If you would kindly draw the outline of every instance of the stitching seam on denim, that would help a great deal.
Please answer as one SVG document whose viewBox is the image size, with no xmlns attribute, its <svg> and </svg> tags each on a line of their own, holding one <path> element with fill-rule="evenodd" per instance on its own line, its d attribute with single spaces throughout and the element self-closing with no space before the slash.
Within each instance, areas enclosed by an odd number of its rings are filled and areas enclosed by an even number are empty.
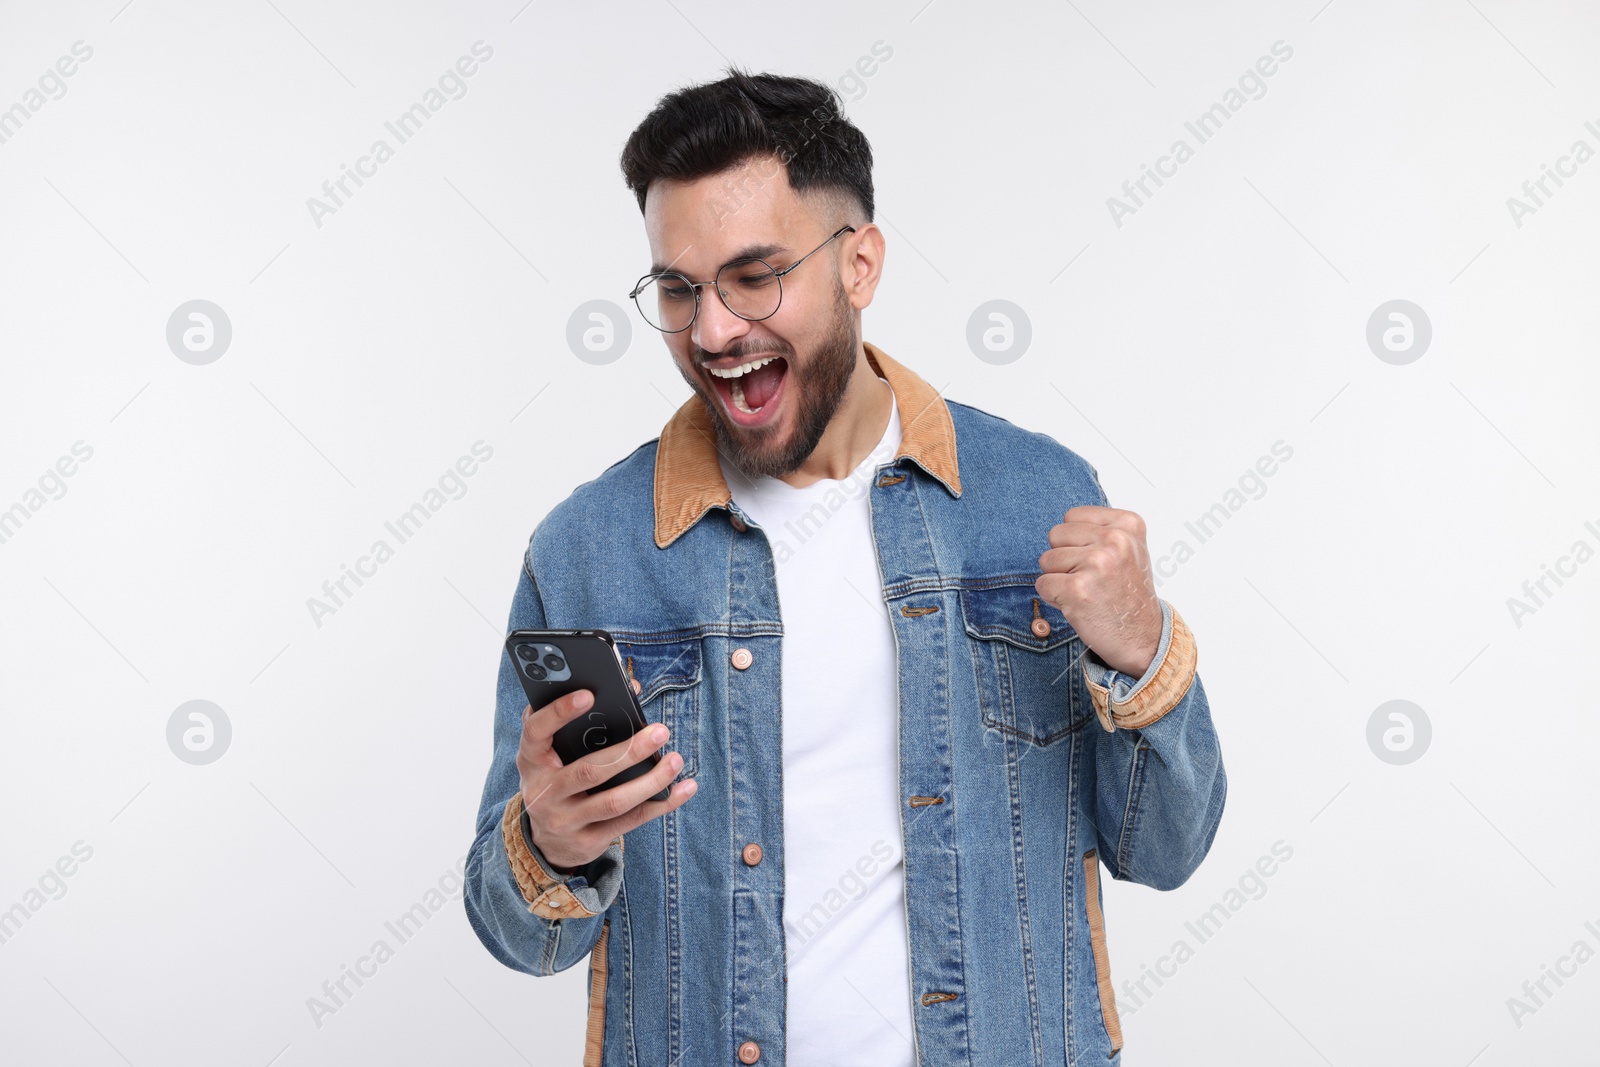
<svg viewBox="0 0 1600 1067">
<path fill-rule="evenodd" d="M 1137 826 L 1148 762 L 1146 755 L 1149 749 L 1142 737 L 1135 742 L 1134 756 L 1130 768 L 1129 800 L 1123 819 L 1123 827 L 1118 846 L 1118 865 L 1123 877 L 1128 878 L 1133 865 Z"/>
<path fill-rule="evenodd" d="M 1042 1062 L 1042 1040 L 1039 1030 L 1038 986 L 1034 965 L 1030 915 L 1027 900 L 1026 857 L 1025 831 L 1022 815 L 1022 784 L 1020 778 L 1020 759 L 1014 740 L 1007 745 L 1007 778 L 1010 820 L 1012 832 L 1014 881 L 1017 898 L 1017 917 L 1024 967 L 1025 986 L 1028 998 L 1028 1020 L 1035 1062 Z"/>
</svg>

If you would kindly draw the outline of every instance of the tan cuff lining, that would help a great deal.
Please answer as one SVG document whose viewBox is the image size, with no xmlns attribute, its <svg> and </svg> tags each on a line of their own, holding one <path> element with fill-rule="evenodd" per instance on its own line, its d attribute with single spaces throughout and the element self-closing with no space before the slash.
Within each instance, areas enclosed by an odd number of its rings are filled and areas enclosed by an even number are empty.
<svg viewBox="0 0 1600 1067">
<path fill-rule="evenodd" d="M 1136 729 L 1145 727 L 1157 721 L 1180 702 L 1192 683 L 1197 671 L 1197 651 L 1192 633 L 1175 608 L 1171 608 L 1172 627 L 1167 649 L 1160 666 L 1144 687 L 1125 703 L 1112 704 L 1108 687 L 1097 684 L 1090 678 L 1085 664 L 1085 677 L 1097 717 L 1105 730 L 1110 733 L 1117 727 Z"/>
<path fill-rule="evenodd" d="M 530 851 L 522 833 L 521 820 L 523 801 L 519 790 L 506 804 L 502 820 L 502 834 L 511 869 L 531 913 L 546 919 L 587 918 L 596 914 L 586 908 L 566 886 L 562 878 L 547 870 Z"/>
</svg>

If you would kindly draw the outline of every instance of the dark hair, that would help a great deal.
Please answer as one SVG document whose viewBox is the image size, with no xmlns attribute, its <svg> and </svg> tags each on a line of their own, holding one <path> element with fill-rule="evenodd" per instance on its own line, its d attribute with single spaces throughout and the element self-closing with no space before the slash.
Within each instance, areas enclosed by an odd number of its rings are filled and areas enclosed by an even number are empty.
<svg viewBox="0 0 1600 1067">
<path fill-rule="evenodd" d="M 840 96 L 827 84 L 810 79 L 769 74 L 750 74 L 730 65 L 723 79 L 677 90 L 663 97 L 629 137 L 621 156 L 621 170 L 643 213 L 649 184 L 656 179 L 691 181 L 728 170 L 756 156 L 776 155 L 785 165 L 790 186 L 798 193 L 817 189 L 841 193 L 858 203 L 868 222 L 873 219 L 872 153 L 865 135 L 845 117 Z"/>
</svg>

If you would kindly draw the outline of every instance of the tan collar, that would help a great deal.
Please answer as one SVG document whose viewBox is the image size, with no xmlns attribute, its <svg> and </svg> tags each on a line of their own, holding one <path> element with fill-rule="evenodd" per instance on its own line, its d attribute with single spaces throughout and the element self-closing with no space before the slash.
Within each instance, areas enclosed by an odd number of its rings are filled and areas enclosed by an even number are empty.
<svg viewBox="0 0 1600 1067">
<path fill-rule="evenodd" d="M 702 400 L 696 393 L 680 407 L 662 431 L 657 448 L 654 487 L 655 543 L 665 549 L 712 507 L 727 505 L 732 498 L 718 461 L 714 429 Z M 863 346 L 870 365 L 892 388 L 901 419 L 901 446 L 896 458 L 911 458 L 958 497 L 961 493 L 953 422 L 943 397 L 926 381 L 869 342 Z"/>
</svg>

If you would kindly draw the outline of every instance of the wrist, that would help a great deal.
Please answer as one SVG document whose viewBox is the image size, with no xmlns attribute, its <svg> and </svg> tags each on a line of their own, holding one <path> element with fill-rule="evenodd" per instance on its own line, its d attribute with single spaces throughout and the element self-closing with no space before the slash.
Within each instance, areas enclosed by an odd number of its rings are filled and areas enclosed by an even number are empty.
<svg viewBox="0 0 1600 1067">
<path fill-rule="evenodd" d="M 524 806 L 520 817 L 521 827 L 525 834 L 528 842 L 538 848 L 544 860 L 544 864 L 551 873 L 563 877 L 567 877 L 582 870 L 587 864 L 582 864 L 572 867 L 566 867 L 555 863 L 551 860 L 547 851 L 534 839 L 531 821 Z"/>
<path fill-rule="evenodd" d="M 1158 602 L 1155 609 L 1153 626 L 1147 626 L 1148 636 L 1131 650 L 1114 658 L 1102 655 L 1101 660 L 1108 666 L 1135 679 L 1142 678 L 1154 663 L 1160 650 L 1161 640 L 1164 629 L 1164 617 Z"/>
</svg>

